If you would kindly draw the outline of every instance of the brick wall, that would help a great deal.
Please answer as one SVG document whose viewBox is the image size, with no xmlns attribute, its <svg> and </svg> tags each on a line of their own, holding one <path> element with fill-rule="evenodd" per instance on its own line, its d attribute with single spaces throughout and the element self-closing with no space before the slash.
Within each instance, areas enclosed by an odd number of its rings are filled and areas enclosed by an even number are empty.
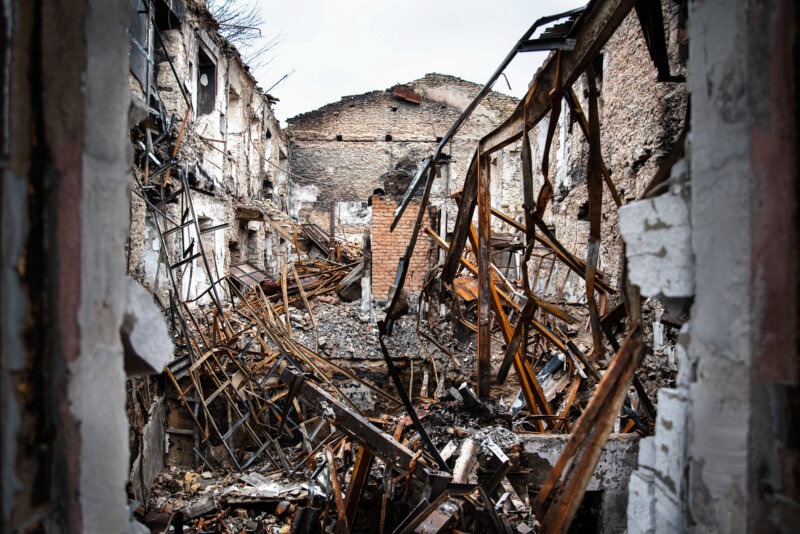
<svg viewBox="0 0 800 534">
<path fill-rule="evenodd" d="M 413 174 L 419 164 L 434 152 L 439 139 L 444 136 L 482 86 L 452 76 L 430 74 L 406 85 L 424 98 L 421 103 L 415 104 L 393 97 L 392 88 L 343 97 L 339 101 L 288 119 L 287 135 L 291 139 L 289 158 L 292 172 L 314 181 L 294 180 L 293 215 L 302 221 L 327 221 L 330 202 L 347 202 L 366 201 L 377 188 L 390 194 L 384 182 L 386 176 L 402 168 Z M 460 188 L 479 139 L 499 125 L 515 108 L 518 102 L 515 98 L 491 91 L 462 126 L 455 137 L 444 149 L 448 170 L 445 177 L 433 185 L 432 198 L 441 200 Z"/>
<path fill-rule="evenodd" d="M 602 68 L 598 68 L 599 110 L 602 156 L 617 190 L 623 199 L 633 199 L 641 193 L 650 181 L 680 132 L 686 108 L 686 83 L 657 83 L 657 71 L 651 60 L 637 16 L 632 10 L 602 50 Z M 586 166 L 589 154 L 588 145 L 580 129 L 571 125 L 569 112 L 563 110 L 550 154 L 550 172 L 554 188 L 554 197 L 545 214 L 545 222 L 553 226 L 557 237 L 576 257 L 585 258 L 589 233 L 588 219 L 585 213 L 587 206 Z M 604 271 L 613 285 L 618 285 L 621 274 L 621 247 L 615 203 L 604 186 L 602 234 L 598 267 Z M 675 41 L 681 35 L 679 5 L 666 0 L 661 4 L 668 24 L 667 38 L 676 45 L 669 48 L 673 74 L 684 74 L 679 47 Z M 551 278 L 550 292 L 565 286 L 564 298 L 569 300 L 578 298 L 586 291 L 581 281 L 562 264 L 558 262 Z M 540 181 L 544 142 L 548 122 L 542 121 L 531 133 L 535 177 Z M 588 113 L 586 77 L 582 75 L 573 85 L 584 113 Z"/>
<path fill-rule="evenodd" d="M 388 292 L 395 278 L 399 259 L 404 253 L 411 236 L 420 201 L 412 201 L 394 231 L 390 233 L 389 229 L 394 217 L 393 213 L 397 206 L 397 202 L 391 198 L 372 196 L 372 228 L 371 232 L 372 254 L 372 291 L 376 299 L 388 299 Z M 423 229 L 431 224 L 427 210 L 426 210 L 421 231 L 412 258 L 405 287 L 414 292 L 419 291 L 428 268 L 428 252 L 433 243 Z"/>
</svg>

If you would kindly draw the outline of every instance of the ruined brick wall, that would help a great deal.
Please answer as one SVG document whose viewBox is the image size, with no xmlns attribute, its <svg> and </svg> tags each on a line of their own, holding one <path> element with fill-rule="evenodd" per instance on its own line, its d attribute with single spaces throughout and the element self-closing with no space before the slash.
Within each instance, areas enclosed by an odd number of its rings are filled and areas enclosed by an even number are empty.
<svg viewBox="0 0 800 534">
<path fill-rule="evenodd" d="M 419 206 L 419 201 L 412 201 L 393 233 L 389 231 L 397 204 L 394 199 L 376 195 L 372 197 L 372 289 L 375 299 L 386 299 L 391 285 L 394 281 L 399 259 L 405 252 L 407 244 L 410 239 Z M 405 287 L 413 292 L 419 291 L 428 268 L 428 252 L 434 244 L 423 230 L 430 225 L 429 215 L 426 209 L 421 232 L 411 262 Z"/>
<path fill-rule="evenodd" d="M 604 47 L 598 66 L 599 112 L 602 155 L 623 202 L 636 198 L 644 190 L 680 132 L 685 114 L 687 97 L 685 84 L 657 82 L 657 70 L 651 61 L 636 13 L 632 11 Z M 589 153 L 588 144 L 564 102 L 550 153 L 550 176 L 554 186 L 554 197 L 545 215 L 545 221 L 554 228 L 558 238 L 571 252 L 582 258 L 586 257 L 589 228 L 587 209 L 586 167 Z M 602 225 L 603 239 L 600 252 L 599 266 L 617 286 L 621 270 L 619 230 L 615 203 L 604 184 Z M 670 1 L 662 1 L 672 74 L 684 75 L 686 58 L 685 19 L 679 6 Z M 568 300 L 579 298 L 584 292 L 583 282 L 560 263 L 554 273 L 550 292 L 565 286 L 564 297 Z M 537 189 L 541 184 L 541 167 L 548 121 L 547 117 L 531 132 L 531 140 Z M 584 112 L 588 116 L 585 76 L 581 76 L 573 86 Z"/>
<path fill-rule="evenodd" d="M 435 148 L 436 137 L 443 135 L 481 86 L 449 76 L 429 75 L 407 85 L 424 97 L 419 105 L 396 99 L 388 89 L 344 98 L 340 101 L 289 120 L 290 160 L 294 171 L 316 182 L 292 182 L 292 213 L 327 227 L 329 202 L 363 201 L 378 188 L 389 197 L 399 198 L 396 176 L 412 173 L 418 163 Z M 686 108 L 685 83 L 659 83 L 636 15 L 632 11 L 604 48 L 597 62 L 602 153 L 613 181 L 623 199 L 633 199 L 643 191 L 679 133 Z M 585 258 L 589 226 L 587 214 L 586 165 L 588 158 L 588 144 L 564 102 L 550 152 L 550 176 L 556 191 L 544 218 L 562 243 L 577 256 Z M 442 167 L 442 176 L 434 182 L 431 198 L 435 208 L 444 203 L 451 231 L 456 207 L 447 197 L 462 186 L 467 167 L 479 139 L 505 118 L 512 110 L 517 101 L 491 93 L 448 148 L 451 161 Z M 492 205 L 519 220 L 523 220 L 520 146 L 517 142 L 493 154 L 490 162 Z M 604 187 L 602 224 L 605 237 L 600 253 L 599 266 L 616 286 L 620 275 L 620 245 L 616 207 L 608 191 Z M 683 75 L 686 56 L 685 15 L 673 1 L 662 1 L 672 74 Z M 582 280 L 559 263 L 547 291 L 562 293 L 567 300 L 579 299 L 584 292 Z M 548 116 L 530 133 L 537 190 L 542 184 L 542 164 Z M 573 85 L 584 112 L 588 114 L 585 76 Z M 512 233 L 511 228 L 493 219 L 493 232 Z"/>
<path fill-rule="evenodd" d="M 423 159 L 433 153 L 438 143 L 483 86 L 451 76 L 430 74 L 405 86 L 422 96 L 422 103 L 416 104 L 393 96 L 391 88 L 343 98 L 339 101 L 289 119 L 290 162 L 293 172 L 309 180 L 293 179 L 289 212 L 301 219 L 326 226 L 331 202 L 365 202 L 378 188 L 389 195 L 394 185 L 386 182 L 400 169 L 409 179 Z M 449 158 L 433 186 L 432 199 L 443 199 L 462 186 L 466 171 L 479 139 L 503 121 L 515 108 L 517 99 L 491 91 L 443 151 Z"/>
</svg>

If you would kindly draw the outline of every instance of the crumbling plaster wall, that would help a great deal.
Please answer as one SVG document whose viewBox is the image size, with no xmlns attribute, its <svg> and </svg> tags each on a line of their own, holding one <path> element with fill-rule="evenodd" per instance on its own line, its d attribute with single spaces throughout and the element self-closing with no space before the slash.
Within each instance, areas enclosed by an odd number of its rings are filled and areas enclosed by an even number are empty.
<svg viewBox="0 0 800 534">
<path fill-rule="evenodd" d="M 128 186 L 130 182 L 131 150 L 127 134 L 131 101 L 127 74 L 129 5 L 99 0 L 42 3 L 6 1 L 0 18 L 8 46 L 4 48 L 2 110 L 3 187 L 1 196 L 3 277 L 0 287 L 2 306 L 2 400 L 0 404 L 2 511 L 0 531 L 128 533 L 129 523 L 126 494 L 128 451 L 123 348 L 120 332 L 126 314 L 160 318 L 154 305 L 130 310 L 130 281 L 124 274 L 123 245 L 127 230 Z"/>
<path fill-rule="evenodd" d="M 230 222 L 230 227 L 202 236 L 213 277 L 225 276 L 232 261 L 247 261 L 273 274 L 279 272 L 288 255 L 280 238 L 273 239 L 269 219 L 282 205 L 285 210 L 288 193 L 288 164 L 286 139 L 271 108 L 274 99 L 262 92 L 237 51 L 218 34 L 194 20 L 212 20 L 203 2 L 191 0 L 186 2 L 187 14 L 180 26 L 160 30 L 165 48 L 156 45 L 154 74 L 156 87 L 168 114 L 174 117 L 173 135 L 178 134 L 188 106 L 179 85 L 183 87 L 192 105 L 177 157 L 180 167 L 189 173 L 190 183 L 204 192 L 192 192 L 195 210 L 201 226 L 208 227 Z M 168 279 L 163 265 L 157 275 L 160 244 L 153 220 L 148 218 L 145 203 L 134 195 L 131 200 L 132 225 L 128 253 L 128 268 L 148 289 L 167 291 Z M 200 48 L 216 62 L 214 107 L 209 113 L 198 113 L 198 55 Z M 209 286 L 202 259 L 197 258 L 178 274 L 185 298 L 193 298 Z M 186 230 L 183 243 L 176 233 L 168 239 L 168 248 L 174 253 L 191 241 L 190 231 Z M 180 219 L 183 208 L 177 202 L 169 205 L 166 213 L 175 220 Z M 133 93 L 144 99 L 143 86 L 131 75 L 130 80 Z M 171 157 L 171 153 L 157 154 L 163 163 Z M 247 217 L 242 216 L 237 207 L 244 207 Z M 210 294 L 199 302 L 210 303 Z M 141 167 L 136 173 L 143 179 Z"/>
<path fill-rule="evenodd" d="M 226 268 L 229 263 L 227 242 L 240 239 L 238 229 L 233 225 L 223 230 L 208 233 L 202 236 L 205 254 L 210 265 L 213 278 L 218 278 L 225 274 L 216 272 L 215 266 Z M 193 200 L 194 209 L 202 227 L 211 227 L 228 222 L 235 221 L 234 210 L 231 204 L 205 195 L 194 195 Z M 184 299 L 190 300 L 195 298 L 209 287 L 210 281 L 207 276 L 202 260 L 198 259 L 187 264 L 180 277 Z M 184 244 L 190 244 L 193 234 L 186 230 Z M 199 301 L 204 304 L 211 303 L 210 296 Z M 177 235 L 175 241 L 179 250 L 182 246 Z"/>
<path fill-rule="evenodd" d="M 266 165 L 260 155 L 265 153 L 266 122 L 275 121 L 265 97 L 259 94 L 254 78 L 244 66 L 238 53 L 231 51 L 221 37 L 185 21 L 181 28 L 161 32 L 166 50 L 193 106 L 188 127 L 181 145 L 180 155 L 186 163 L 200 165 L 215 187 L 234 197 L 262 198 L 262 183 L 260 179 L 264 173 Z M 183 121 L 187 106 L 166 56 L 161 48 L 156 48 L 156 78 L 159 93 L 169 113 L 174 113 L 178 121 Z M 211 54 L 216 62 L 215 94 L 214 109 L 202 115 L 197 108 L 198 88 L 196 74 L 198 51 L 201 48 Z"/>
<path fill-rule="evenodd" d="M 689 226 L 688 236 L 693 262 L 681 268 L 675 257 L 664 257 L 664 268 L 652 269 L 644 284 L 657 289 L 669 287 L 665 273 L 691 278 L 686 294 L 693 297 L 689 323 L 683 328 L 679 349 L 684 356 L 676 388 L 659 392 L 659 414 L 654 437 L 643 440 L 638 469 L 631 478 L 628 531 L 645 532 L 795 532 L 800 504 L 797 485 L 798 451 L 796 414 L 798 383 L 798 165 L 797 152 L 798 8 L 792 1 L 757 1 L 742 3 L 706 0 L 692 2 L 689 15 L 690 56 L 688 74 L 691 103 L 691 136 L 687 145 L 686 177 L 674 172 L 669 192 L 654 201 L 675 194 L 676 178 L 690 187 L 684 222 L 667 220 L 659 229 L 641 227 L 641 220 L 653 211 L 637 207 L 622 216 L 634 234 L 666 245 Z M 630 263 L 653 262 L 653 257 L 629 256 Z"/>
</svg>

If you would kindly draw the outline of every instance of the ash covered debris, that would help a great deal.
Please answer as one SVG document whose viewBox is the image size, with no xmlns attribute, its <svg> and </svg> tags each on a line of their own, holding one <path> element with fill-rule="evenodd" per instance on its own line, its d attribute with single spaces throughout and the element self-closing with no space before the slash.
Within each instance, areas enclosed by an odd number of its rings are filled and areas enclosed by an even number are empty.
<svg viewBox="0 0 800 534">
<path fill-rule="evenodd" d="M 0 14 L 5 50 L 0 110 L 3 153 L 0 390 L 1 532 L 549 532 L 794 532 L 798 513 L 798 282 L 800 241 L 797 149 L 800 9 L 793 0 L 590 0 L 585 8 L 541 19 L 515 45 L 485 86 L 438 73 L 338 102 L 279 126 L 273 111 L 278 101 L 260 88 L 201 0 L 8 0 Z M 548 57 L 520 100 L 492 91 L 511 58 L 538 49 Z M 454 41 L 458 46 L 504 39 L 508 32 L 486 27 Z M 413 7 L 393 14 L 418 17 Z"/>
<path fill-rule="evenodd" d="M 139 464 L 131 473 L 133 495 L 144 503 L 135 514 L 154 531 L 175 530 L 249 532 L 449 532 L 557 532 L 574 523 L 587 528 L 597 504 L 610 532 L 624 520 L 625 476 L 629 476 L 637 437 L 654 433 L 658 387 L 672 385 L 677 369 L 673 327 L 657 300 L 644 301 L 629 280 L 614 217 L 632 190 L 641 195 L 651 190 L 620 169 L 617 151 L 600 149 L 599 96 L 613 109 L 619 95 L 609 88 L 614 68 L 602 70 L 596 54 L 618 27 L 637 29 L 627 2 L 598 0 L 583 8 L 536 22 L 504 64 L 523 48 L 558 44 L 521 102 L 487 92 L 502 68 L 484 88 L 437 74 L 411 84 L 422 92 L 402 105 L 424 106 L 450 98 L 451 84 L 474 100 L 454 113 L 452 127 L 432 144 L 418 143 L 379 180 L 392 176 L 392 194 L 388 199 L 381 184 L 350 184 L 368 192 L 371 213 L 350 198 L 327 203 L 292 197 L 290 185 L 320 182 L 289 170 L 284 140 L 269 107 L 277 100 L 258 91 L 251 76 L 223 79 L 225 98 L 198 85 L 181 86 L 189 55 L 196 53 L 205 69 L 216 68 L 213 58 L 243 67 L 217 34 L 185 35 L 188 26 L 159 33 L 159 69 L 145 71 L 145 96 L 158 104 L 131 134 L 138 149 L 134 202 L 145 224 L 131 228 L 131 268 L 154 293 L 171 325 L 177 348 L 161 383 L 134 382 L 131 397 Z M 168 468 L 159 475 L 146 457 L 154 439 L 147 416 L 158 404 L 165 412 Z M 241 111 L 253 120 L 252 107 L 260 101 L 263 114 L 252 121 L 247 144 L 230 136 Z M 315 140 L 307 126 L 314 114 L 293 121 L 295 148 Z M 459 157 L 442 152 L 463 125 L 470 133 L 459 138 Z M 675 132 L 663 130 L 657 150 L 666 151 Z M 462 188 L 453 193 L 449 173 L 460 168 Z M 643 174 L 654 147 L 630 167 Z M 395 278 L 387 260 L 406 250 Z M 600 506 L 585 492 L 608 492 Z M 487 120 L 486 110 L 502 114 L 504 122 Z M 669 96 L 680 101 L 683 89 L 672 87 Z M 226 120 L 218 122 L 206 117 L 218 110 Z M 667 157 L 656 177 L 673 163 Z M 375 308 L 372 292 L 386 308 Z M 294 218 L 305 209 L 305 223 Z M 379 142 L 397 143 L 396 135 Z"/>
</svg>

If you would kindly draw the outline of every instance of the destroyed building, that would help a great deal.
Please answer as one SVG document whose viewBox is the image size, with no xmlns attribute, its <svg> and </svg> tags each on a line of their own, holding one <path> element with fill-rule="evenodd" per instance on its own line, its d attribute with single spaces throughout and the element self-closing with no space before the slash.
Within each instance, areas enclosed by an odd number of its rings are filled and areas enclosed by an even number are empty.
<svg viewBox="0 0 800 534">
<path fill-rule="evenodd" d="M 365 230 L 371 236 L 372 256 L 372 293 L 378 299 L 386 299 L 394 274 L 397 258 L 401 255 L 412 226 L 406 219 L 391 233 L 389 227 L 393 213 L 423 160 L 442 139 L 483 86 L 449 75 L 431 73 L 418 80 L 359 95 L 345 96 L 339 101 L 289 119 L 287 131 L 290 147 L 291 180 L 290 214 L 327 230 L 332 222 L 346 238 L 361 241 Z M 517 104 L 517 99 L 491 90 L 448 143 L 438 167 L 430 202 L 430 225 L 446 224 L 448 209 L 453 213 L 454 204 L 447 202 L 451 194 L 460 188 L 475 145 L 483 133 L 498 126 Z M 518 146 L 498 153 L 493 162 L 498 179 L 494 182 L 497 196 L 513 203 L 519 192 Z M 408 286 L 418 291 L 430 260 L 427 252 L 432 242 L 427 239 L 413 260 L 415 268 Z"/>
<path fill-rule="evenodd" d="M 233 266 L 246 263 L 275 275 L 289 259 L 290 247 L 283 229 L 290 227 L 285 207 L 289 193 L 287 148 L 285 136 L 271 108 L 277 99 L 263 92 L 237 50 L 219 32 L 203 1 L 157 1 L 150 4 L 140 0 L 131 2 L 131 91 L 144 109 L 150 108 L 153 123 L 134 132 L 134 190 L 152 198 L 132 195 L 128 271 L 148 289 L 157 290 L 167 287 L 168 274 L 158 265 L 162 245 L 153 212 L 148 210 L 148 201 L 156 202 L 157 183 L 165 186 L 167 216 L 184 224 L 189 220 L 180 212 L 188 207 L 181 192 L 190 193 L 196 222 L 203 238 L 192 247 L 192 259 L 175 272 L 184 300 L 195 300 L 210 283 L 198 252 L 201 244 L 216 280 Z M 192 246 L 190 233 L 186 227 L 165 237 L 165 245 L 175 253 Z M 164 144 L 167 134 L 180 135 L 175 147 Z M 179 168 L 173 168 L 172 160 L 181 161 Z M 170 172 L 180 179 L 170 183 Z"/>
<path fill-rule="evenodd" d="M 310 184 L 293 181 L 292 209 L 296 215 L 320 225 L 328 224 L 328 208 L 333 202 L 337 205 L 343 225 L 351 226 L 349 214 L 368 207 L 368 198 L 375 193 L 395 198 L 403 196 L 420 163 L 440 141 L 483 86 L 451 76 L 433 73 L 415 81 L 360 95 L 345 96 L 339 101 L 289 119 L 287 131 L 291 148 L 290 161 L 294 172 L 315 181 Z M 448 144 L 431 196 L 440 202 L 460 187 L 475 144 L 483 133 L 499 125 L 517 104 L 517 99 L 491 90 Z M 518 177 L 509 172 L 508 183 Z"/>
<path fill-rule="evenodd" d="M 201 0 L 11 1 L 0 16 L 5 36 L 2 76 L 3 218 L 0 484 L 3 532 L 655 532 L 792 532 L 797 522 L 798 301 L 798 102 L 800 9 L 790 0 L 727 2 L 716 0 L 592 0 L 582 8 L 533 21 L 483 87 L 441 74 L 340 101 L 292 120 L 286 135 L 271 109 L 277 98 L 264 94 Z M 516 54 L 542 51 L 544 62 L 520 101 L 490 91 Z"/>
</svg>

